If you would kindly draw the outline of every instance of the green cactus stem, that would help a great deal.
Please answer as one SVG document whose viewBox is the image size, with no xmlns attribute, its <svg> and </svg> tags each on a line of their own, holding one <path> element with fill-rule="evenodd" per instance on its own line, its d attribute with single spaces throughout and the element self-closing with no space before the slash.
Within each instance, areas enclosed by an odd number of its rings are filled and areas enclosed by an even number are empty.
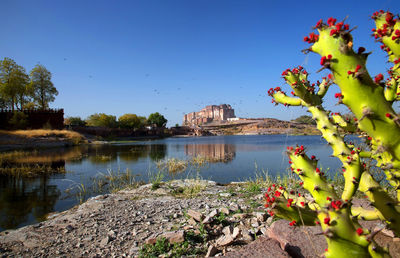
<svg viewBox="0 0 400 258">
<path fill-rule="evenodd" d="M 388 224 L 389 228 L 393 230 L 397 236 L 400 236 L 400 208 L 397 201 L 391 198 L 387 193 L 374 179 L 369 173 L 363 173 L 361 177 L 359 186 L 359 190 L 365 193 L 368 197 L 374 207 L 379 210 L 382 216 L 384 217 Z"/>
<path fill-rule="evenodd" d="M 388 149 L 387 150 L 396 160 L 400 160 L 400 136 L 400 128 L 393 118 L 388 117 L 387 114 L 395 114 L 390 101 L 386 100 L 382 87 L 374 82 L 365 68 L 367 56 L 362 51 L 354 52 L 352 48 L 353 43 L 352 38 L 347 26 L 342 23 L 340 25 L 333 22 L 328 24 L 320 23 L 317 28 L 319 33 L 318 40 L 308 50 L 318 53 L 322 56 L 321 63 L 324 67 L 330 69 L 334 76 L 336 84 L 340 87 L 341 91 L 340 95 L 337 95 L 341 102 L 350 108 L 358 120 L 358 127 L 363 131 L 376 140 L 381 145 Z M 394 50 L 394 55 L 397 55 Z"/>
</svg>

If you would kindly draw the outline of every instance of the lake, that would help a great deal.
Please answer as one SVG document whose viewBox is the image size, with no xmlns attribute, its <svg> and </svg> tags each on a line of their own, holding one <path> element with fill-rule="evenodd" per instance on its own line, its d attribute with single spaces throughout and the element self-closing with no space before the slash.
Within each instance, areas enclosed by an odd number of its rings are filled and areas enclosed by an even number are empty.
<svg viewBox="0 0 400 258">
<path fill-rule="evenodd" d="M 63 211 L 72 207 L 92 196 L 109 191 L 107 184 L 99 180 L 113 174 L 128 172 L 136 181 L 147 182 L 158 174 L 157 162 L 174 158 L 181 160 L 189 161 L 196 157 L 203 157 L 207 164 L 201 166 L 189 165 L 182 171 L 165 172 L 163 180 L 167 180 L 175 178 L 198 178 L 207 179 L 222 183 L 246 180 L 266 171 L 272 176 L 279 174 L 283 175 L 287 174 L 288 162 L 285 152 L 287 146 L 304 145 L 309 155 L 315 155 L 320 161 L 320 168 L 330 168 L 329 173 L 335 173 L 340 167 L 340 162 L 335 158 L 330 157 L 332 150 L 320 136 L 256 135 L 258 136 L 221 136 L 186 138 L 168 138 L 160 140 L 111 144 L 107 145 L 90 145 L 56 149 L 37 150 L 30 152 L 18 151 L 11 153 L 12 161 L 2 163 L 2 166 L 32 168 L 39 165 L 54 170 L 53 174 L 30 178 L 22 177 L 0 176 L 0 231 L 23 226 L 45 220 L 48 213 Z M 7 152 L 1 155 L 8 156 Z"/>
</svg>

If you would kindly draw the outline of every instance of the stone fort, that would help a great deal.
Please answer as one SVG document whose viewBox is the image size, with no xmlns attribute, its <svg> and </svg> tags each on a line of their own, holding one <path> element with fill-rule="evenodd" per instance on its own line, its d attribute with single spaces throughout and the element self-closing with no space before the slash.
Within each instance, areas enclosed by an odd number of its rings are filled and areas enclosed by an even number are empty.
<svg viewBox="0 0 400 258">
<path fill-rule="evenodd" d="M 184 115 L 183 120 L 183 125 L 191 126 L 195 125 L 199 125 L 209 123 L 215 121 L 225 121 L 229 119 L 227 118 L 235 118 L 234 110 L 230 105 L 226 104 L 223 104 L 219 105 L 211 105 L 207 106 L 199 111 L 200 112 L 194 112 L 187 114 Z"/>
</svg>

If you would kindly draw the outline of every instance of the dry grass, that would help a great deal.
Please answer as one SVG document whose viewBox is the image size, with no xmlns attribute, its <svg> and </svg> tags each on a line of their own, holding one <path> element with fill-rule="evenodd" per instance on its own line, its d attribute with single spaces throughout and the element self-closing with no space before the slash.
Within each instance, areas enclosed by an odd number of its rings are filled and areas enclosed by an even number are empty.
<svg viewBox="0 0 400 258">
<path fill-rule="evenodd" d="M 55 138 L 62 139 L 73 142 L 74 143 L 80 143 L 85 141 L 85 137 L 79 133 L 74 131 L 64 130 L 59 130 L 41 129 L 37 129 L 35 130 L 20 130 L 12 131 L 0 130 L 0 136 L 7 136 L 15 138 L 31 139 L 40 138 Z"/>
</svg>

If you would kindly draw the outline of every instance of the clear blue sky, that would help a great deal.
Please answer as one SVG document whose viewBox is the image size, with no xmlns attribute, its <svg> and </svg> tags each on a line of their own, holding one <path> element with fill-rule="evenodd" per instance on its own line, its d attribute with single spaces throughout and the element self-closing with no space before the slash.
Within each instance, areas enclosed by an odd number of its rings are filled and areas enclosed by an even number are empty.
<svg viewBox="0 0 400 258">
<path fill-rule="evenodd" d="M 168 126 L 181 123 L 183 113 L 197 111 L 206 105 L 227 103 L 231 104 L 239 117 L 271 117 L 289 120 L 305 113 L 305 109 L 277 107 L 272 105 L 266 91 L 271 87 L 284 85 L 280 75 L 284 69 L 302 64 L 312 74 L 311 79 L 316 80 L 326 74 L 314 74 L 320 68 L 318 55 L 311 53 L 306 56 L 299 51 L 309 46 L 302 40 L 320 18 L 326 19 L 332 16 L 341 19 L 349 15 L 347 22 L 352 26 L 358 27 L 353 33 L 355 47 L 363 46 L 374 53 L 369 58 L 368 67 L 371 75 L 386 71 L 388 65 L 384 54 L 370 35 L 374 24 L 369 17 L 374 11 L 382 9 L 400 13 L 400 0 L 340 1 L 303 1 L 203 0 L 83 1 L 62 0 L 38 1 L 0 0 L 1 22 L 0 58 L 10 57 L 29 71 L 39 62 L 53 73 L 53 82 L 60 93 L 51 107 L 64 108 L 66 116 L 78 116 L 85 118 L 91 114 L 100 112 L 119 116 L 125 113 L 133 113 L 146 116 L 153 112 L 161 112 L 169 121 Z M 330 91 L 326 105 L 327 109 L 344 110 L 344 108 L 335 106 L 333 96 L 338 90 L 336 85 Z"/>
</svg>

